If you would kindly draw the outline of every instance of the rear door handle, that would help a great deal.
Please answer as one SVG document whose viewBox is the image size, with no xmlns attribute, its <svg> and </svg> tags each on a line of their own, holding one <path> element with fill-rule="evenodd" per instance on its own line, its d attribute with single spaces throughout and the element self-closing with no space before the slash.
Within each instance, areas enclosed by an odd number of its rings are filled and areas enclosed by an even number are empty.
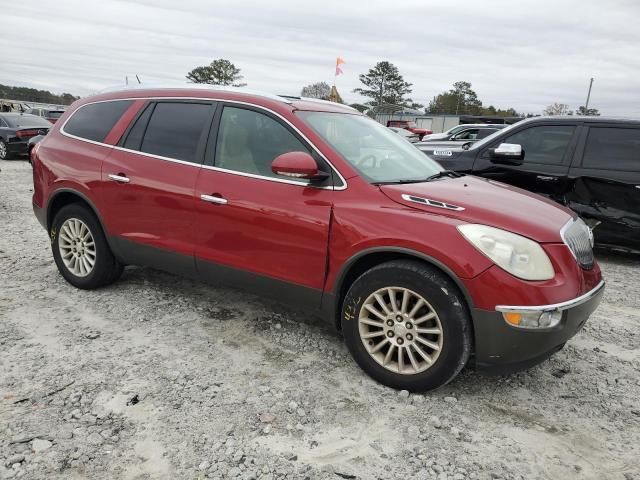
<svg viewBox="0 0 640 480">
<path fill-rule="evenodd" d="M 127 177 L 123 175 L 110 174 L 108 175 L 109 179 L 110 179 L 120 183 L 129 183 L 130 181 L 131 180 Z"/>
<path fill-rule="evenodd" d="M 228 202 L 227 200 L 219 196 L 207 195 L 202 195 L 200 196 L 201 200 L 205 201 L 206 202 L 220 204 L 227 204 Z"/>
</svg>

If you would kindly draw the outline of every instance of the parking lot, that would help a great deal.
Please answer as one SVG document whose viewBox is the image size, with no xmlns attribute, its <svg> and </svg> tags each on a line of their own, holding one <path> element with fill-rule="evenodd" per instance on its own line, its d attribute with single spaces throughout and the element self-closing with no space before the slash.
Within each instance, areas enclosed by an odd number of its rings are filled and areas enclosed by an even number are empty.
<svg viewBox="0 0 640 480">
<path fill-rule="evenodd" d="M 555 357 L 528 371 L 504 377 L 487 377 L 467 370 L 445 388 L 423 395 L 398 392 L 374 383 L 351 359 L 339 335 L 317 319 L 248 294 L 210 287 L 146 268 L 129 268 L 117 284 L 95 291 L 79 291 L 65 282 L 54 267 L 47 236 L 31 212 L 32 172 L 26 161 L 0 161 L 0 478 L 246 478 L 373 479 L 410 478 L 493 479 L 578 478 L 640 479 L 640 375 L 640 258 L 602 253 L 598 254 L 608 287 L 602 304 L 581 332 Z"/>
</svg>

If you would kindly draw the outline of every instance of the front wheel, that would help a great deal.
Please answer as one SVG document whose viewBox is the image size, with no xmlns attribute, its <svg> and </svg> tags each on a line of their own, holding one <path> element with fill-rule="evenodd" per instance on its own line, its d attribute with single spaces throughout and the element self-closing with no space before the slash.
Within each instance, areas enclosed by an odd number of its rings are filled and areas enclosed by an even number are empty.
<svg viewBox="0 0 640 480">
<path fill-rule="evenodd" d="M 398 260 L 381 264 L 367 271 L 352 284 L 342 305 L 342 328 L 346 343 L 353 357 L 363 370 L 380 383 L 398 389 L 413 391 L 425 391 L 440 387 L 452 380 L 466 364 L 471 352 L 471 331 L 469 314 L 464 299 L 456 285 L 445 275 L 434 267 L 418 261 L 408 260 Z"/>
<path fill-rule="evenodd" d="M 63 207 L 54 218 L 50 232 L 52 251 L 57 267 L 64 278 L 75 287 L 83 289 L 93 289 L 113 283 L 121 274 L 124 266 L 114 258 L 101 227 L 94 214 L 85 206 L 78 204 L 71 204 Z"/>
</svg>

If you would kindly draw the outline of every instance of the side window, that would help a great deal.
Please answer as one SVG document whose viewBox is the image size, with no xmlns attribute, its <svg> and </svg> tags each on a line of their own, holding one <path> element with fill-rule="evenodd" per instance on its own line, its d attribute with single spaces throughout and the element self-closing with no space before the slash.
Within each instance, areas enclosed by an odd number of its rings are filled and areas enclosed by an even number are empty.
<svg viewBox="0 0 640 480">
<path fill-rule="evenodd" d="M 0 118 L 0 127 L 2 127 L 7 128 L 8 126 L 6 122 L 5 123 L 4 119 Z"/>
<path fill-rule="evenodd" d="M 477 140 L 482 139 L 498 131 L 497 129 L 480 129 L 476 138 Z"/>
<path fill-rule="evenodd" d="M 247 173 L 278 178 L 271 170 L 271 163 L 278 156 L 284 153 L 295 151 L 302 151 L 311 153 L 307 147 L 282 124 L 269 116 L 252 110 L 232 107 L 225 107 L 222 113 L 216 146 L 215 163 L 216 167 Z"/>
<path fill-rule="evenodd" d="M 456 140 L 476 140 L 478 136 L 479 130 L 480 129 L 468 129 L 456 135 Z"/>
<path fill-rule="evenodd" d="M 203 103 L 160 102 L 156 104 L 150 116 L 139 150 L 143 152 L 184 161 L 198 163 L 196 156 L 202 135 L 209 128 L 212 105 Z M 135 132 L 137 124 L 130 134 L 142 135 L 142 132 Z"/>
<path fill-rule="evenodd" d="M 583 168 L 605 169 L 640 172 L 640 129 L 630 128 L 591 127 L 589 131 L 582 163 Z"/>
<path fill-rule="evenodd" d="M 145 108 L 141 115 L 139 115 L 133 126 L 130 130 L 122 147 L 133 150 L 140 150 L 141 143 L 151 114 L 155 105 L 153 104 L 148 104 Z"/>
<path fill-rule="evenodd" d="M 128 100 L 110 101 L 86 105 L 81 107 L 74 112 L 66 123 L 63 128 L 64 132 L 79 137 L 98 142 L 103 142 L 105 138 L 122 115 L 131 105 L 134 101 Z"/>
<path fill-rule="evenodd" d="M 516 133 L 506 138 L 502 143 L 520 144 L 525 154 L 524 163 L 533 163 L 555 165 L 561 165 L 566 151 L 570 142 L 576 127 L 574 126 L 547 125 L 545 126 L 537 126 L 531 127 Z"/>
</svg>

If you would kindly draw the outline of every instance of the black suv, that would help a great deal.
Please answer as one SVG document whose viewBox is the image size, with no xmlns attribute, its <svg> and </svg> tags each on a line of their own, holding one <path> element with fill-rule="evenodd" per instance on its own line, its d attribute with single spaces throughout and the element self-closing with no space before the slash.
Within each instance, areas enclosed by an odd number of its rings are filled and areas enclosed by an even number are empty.
<svg viewBox="0 0 640 480">
<path fill-rule="evenodd" d="M 425 152 L 447 169 L 464 172 L 507 183 L 548 197 L 574 210 L 593 227 L 596 244 L 640 252 L 640 121 L 597 117 L 537 117 L 519 122 L 474 144 L 465 144 L 457 148 L 442 148 Z"/>
</svg>

